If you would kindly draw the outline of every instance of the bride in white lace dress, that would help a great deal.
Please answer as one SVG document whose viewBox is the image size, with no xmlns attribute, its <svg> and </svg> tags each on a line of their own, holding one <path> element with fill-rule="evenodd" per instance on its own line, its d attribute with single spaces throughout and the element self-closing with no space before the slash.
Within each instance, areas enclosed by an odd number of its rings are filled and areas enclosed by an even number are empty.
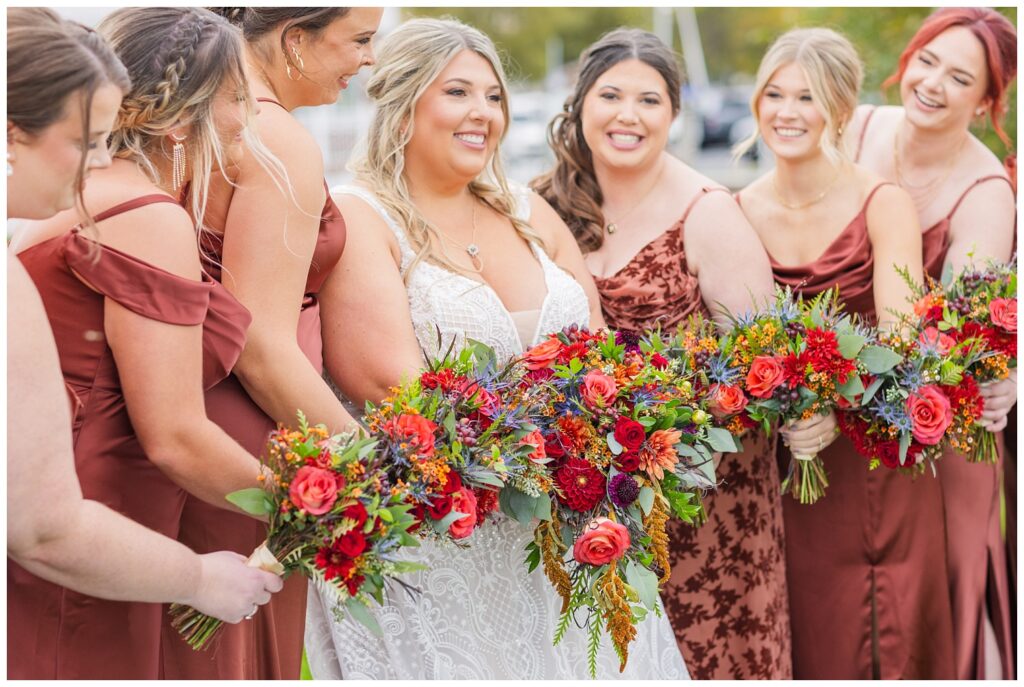
<svg viewBox="0 0 1024 687">
<path fill-rule="evenodd" d="M 422 350 L 432 357 L 453 342 L 461 346 L 468 337 L 490 345 L 500 358 L 509 358 L 541 340 L 542 335 L 571 325 L 603 327 L 596 291 L 572 235 L 550 207 L 534 193 L 506 184 L 496 150 L 508 119 L 504 78 L 493 45 L 482 33 L 455 21 L 411 20 L 384 39 L 368 91 L 377 106 L 363 157 L 354 164 L 358 185 L 333 190 L 347 222 L 349 237 L 344 256 L 321 292 L 326 367 L 343 394 L 356 403 L 384 398 L 389 387 L 423 368 Z M 587 678 L 587 633 L 572 627 L 557 647 L 551 644 L 562 601 L 540 570 L 526 574 L 525 546 L 532 538 L 531 529 L 500 515 L 498 521 L 480 527 L 467 541 L 469 548 L 428 541 L 407 551 L 407 557 L 427 565 L 427 570 L 402 577 L 421 592 L 414 598 L 394 588 L 385 607 L 372 609 L 383 635 L 377 637 L 359 623 L 334 614 L 336 599 L 331 591 L 310 586 L 305 643 L 311 671 L 316 679 L 438 679 Z M 624 674 L 607 637 L 598 658 L 597 677 L 681 679 L 689 677 L 667 619 L 652 615 L 641 624 Z"/>
</svg>

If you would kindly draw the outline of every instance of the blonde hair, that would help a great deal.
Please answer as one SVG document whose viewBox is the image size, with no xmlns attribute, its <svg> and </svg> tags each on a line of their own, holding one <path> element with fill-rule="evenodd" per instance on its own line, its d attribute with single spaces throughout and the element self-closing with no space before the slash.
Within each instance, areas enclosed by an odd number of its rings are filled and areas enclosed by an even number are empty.
<svg viewBox="0 0 1024 687">
<path fill-rule="evenodd" d="M 200 234 L 206 230 L 204 222 L 211 176 L 215 168 L 223 171 L 225 158 L 224 148 L 213 120 L 213 101 L 225 84 L 234 84 L 247 101 L 245 126 L 242 133 L 247 148 L 278 184 L 281 179 L 287 185 L 287 174 L 280 162 L 269 152 L 256 135 L 253 127 L 255 108 L 244 69 L 243 41 L 239 30 L 223 18 L 202 8 L 131 8 L 115 11 L 101 22 L 97 30 L 110 44 L 129 72 L 133 86 L 122 103 L 111 139 L 111 152 L 115 157 L 134 161 L 156 184 L 162 182 L 153 158 L 171 158 L 168 142 L 170 132 L 177 127 L 190 126 L 190 134 L 184 142 L 187 165 L 192 172 L 189 190 L 191 215 Z"/>
<path fill-rule="evenodd" d="M 768 82 L 779 69 L 794 63 L 800 66 L 808 83 L 813 101 L 825 119 L 825 131 L 820 143 L 823 152 L 834 163 L 849 157 L 843 137 L 843 129 L 852 116 L 858 103 L 859 92 L 863 76 L 863 66 L 855 48 L 844 36 L 830 29 L 822 28 L 793 29 L 780 37 L 772 44 L 760 63 L 750 104 L 755 120 L 759 119 L 759 101 Z M 752 135 L 735 146 L 734 157 L 739 157 L 753 147 L 760 134 L 758 129 Z"/>
<path fill-rule="evenodd" d="M 405 149 L 412 137 L 415 106 L 424 92 L 450 62 L 462 51 L 472 51 L 487 60 L 499 82 L 502 96 L 501 108 L 507 125 L 509 119 L 507 83 L 500 59 L 491 40 L 479 30 L 455 20 L 415 19 L 404 23 L 382 40 L 377 53 L 377 63 L 368 82 L 367 92 L 376 109 L 360 154 L 350 162 L 349 168 L 376 196 L 403 228 L 416 256 L 404 275 L 406 281 L 418 262 L 427 258 L 444 267 L 461 272 L 466 271 L 432 246 L 443 246 L 439 229 L 425 218 L 413 202 L 404 175 Z M 516 216 L 516 201 L 504 173 L 499 148 L 481 173 L 467 186 L 471 194 L 509 220 L 519 235 L 546 248 L 543 241 L 527 223 Z"/>
</svg>

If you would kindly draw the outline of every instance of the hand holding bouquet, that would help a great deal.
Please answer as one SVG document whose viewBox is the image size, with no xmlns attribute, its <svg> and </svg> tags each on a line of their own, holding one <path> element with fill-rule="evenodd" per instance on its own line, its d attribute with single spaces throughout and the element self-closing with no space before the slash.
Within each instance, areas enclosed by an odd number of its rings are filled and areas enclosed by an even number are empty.
<svg viewBox="0 0 1024 687">
<path fill-rule="evenodd" d="M 227 499 L 252 515 L 268 517 L 268 539 L 249 559 L 259 566 L 282 575 L 297 572 L 333 589 L 351 615 L 374 631 L 380 633 L 366 607 L 372 598 L 382 604 L 385 581 L 422 566 L 396 559 L 394 555 L 401 546 L 418 544 L 408 533 L 414 522 L 404 490 L 386 482 L 374 441 L 351 434 L 329 436 L 324 425 L 310 426 L 300 411 L 297 429 L 279 428 L 269 439 L 266 461 L 272 476 L 264 479 L 264 488 L 250 488 L 230 494 Z M 191 608 L 175 604 L 171 606 L 172 624 L 194 649 L 204 649 L 224 623 Z"/>
</svg>

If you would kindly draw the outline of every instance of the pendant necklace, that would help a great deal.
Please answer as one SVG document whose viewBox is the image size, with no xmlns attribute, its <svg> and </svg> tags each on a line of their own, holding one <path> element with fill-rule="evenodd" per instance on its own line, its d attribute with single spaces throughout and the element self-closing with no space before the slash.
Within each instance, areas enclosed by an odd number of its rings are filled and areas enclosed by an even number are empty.
<svg viewBox="0 0 1024 687">
<path fill-rule="evenodd" d="M 482 273 L 484 266 L 483 260 L 480 256 L 480 249 L 476 242 L 477 230 L 476 212 L 478 203 L 474 197 L 471 218 L 471 225 L 472 229 L 471 240 L 469 244 L 463 244 L 452 237 L 442 230 L 438 229 L 442 236 L 464 250 L 469 257 L 472 265 L 472 270 L 479 274 Z"/>
<path fill-rule="evenodd" d="M 605 229 L 609 235 L 616 233 L 619 224 L 629 216 L 644 203 L 657 187 L 663 174 L 666 165 L 663 161 L 661 168 L 654 182 L 645 194 L 632 206 L 623 214 L 619 216 L 616 220 L 606 223 Z"/>
</svg>

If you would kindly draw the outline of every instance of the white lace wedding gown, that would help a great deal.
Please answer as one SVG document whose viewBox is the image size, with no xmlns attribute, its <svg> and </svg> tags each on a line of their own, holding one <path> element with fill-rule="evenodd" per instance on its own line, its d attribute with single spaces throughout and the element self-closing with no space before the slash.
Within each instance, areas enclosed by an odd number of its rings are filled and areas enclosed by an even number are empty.
<svg viewBox="0 0 1024 687">
<path fill-rule="evenodd" d="M 572 625 L 557 647 L 551 644 L 562 601 L 539 568 L 527 575 L 524 548 L 532 537 L 531 529 L 499 514 L 499 520 L 480 527 L 468 540 L 468 550 L 428 540 L 407 552 L 408 557 L 427 565 L 427 570 L 402 576 L 406 582 L 422 591 L 414 600 L 398 587 L 392 589 L 385 607 L 371 609 L 384 634 L 378 638 L 355 620 L 338 621 L 332 612 L 336 602 L 332 592 L 310 584 L 304 646 L 315 679 L 584 679 L 588 678 L 586 631 Z M 468 337 L 489 344 L 501 360 L 523 352 L 515 321 L 490 286 L 422 261 L 413 272 L 407 286 L 414 328 L 421 347 L 433 356 L 438 353 L 436 328 L 440 328 L 445 345 Z M 626 672 L 619 674 L 619 661 L 605 635 L 598 658 L 597 678 L 688 679 L 688 674 L 667 618 L 648 615 L 631 647 Z M 543 269 L 547 292 L 529 346 L 545 334 L 572 324 L 588 325 L 589 305 L 581 286 L 534 245 L 534 252 Z M 358 187 L 341 187 L 333 192 L 356 195 L 374 208 L 394 232 L 401 250 L 403 272 L 415 256 L 402 231 L 371 194 Z M 529 219 L 529 202 L 525 189 L 518 191 L 520 216 Z"/>
</svg>

